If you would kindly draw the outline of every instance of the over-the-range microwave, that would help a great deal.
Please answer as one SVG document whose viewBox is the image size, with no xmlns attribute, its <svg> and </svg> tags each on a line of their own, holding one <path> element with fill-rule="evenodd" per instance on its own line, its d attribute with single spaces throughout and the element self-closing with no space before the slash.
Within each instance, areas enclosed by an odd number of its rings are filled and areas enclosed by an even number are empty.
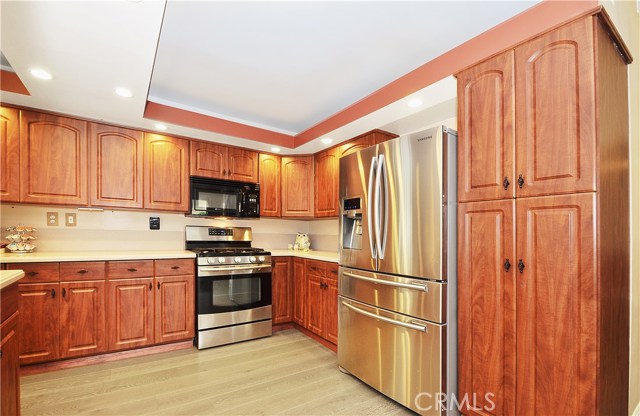
<svg viewBox="0 0 640 416">
<path fill-rule="evenodd" d="M 259 201 L 260 199 L 260 189 L 259 184 L 207 178 L 201 177 L 191 176 L 190 181 L 190 215 L 206 217 L 226 217 L 249 218 L 258 218 L 260 211 Z"/>
</svg>

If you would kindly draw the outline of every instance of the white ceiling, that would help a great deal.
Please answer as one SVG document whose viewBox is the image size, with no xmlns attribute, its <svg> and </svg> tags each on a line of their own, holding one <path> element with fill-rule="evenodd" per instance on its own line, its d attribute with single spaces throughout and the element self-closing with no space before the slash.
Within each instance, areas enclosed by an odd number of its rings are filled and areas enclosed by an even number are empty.
<svg viewBox="0 0 640 416">
<path fill-rule="evenodd" d="M 381 87 L 465 41 L 530 7 L 537 1 L 440 1 L 275 2 L 169 1 L 165 8 L 165 1 L 0 1 L 1 26 L 0 49 L 31 93 L 31 97 L 2 92 L 0 98 L 3 102 L 54 111 L 152 130 L 155 122 L 142 117 L 148 93 L 152 101 L 290 134 L 297 134 L 365 97 Z M 437 107 L 441 112 L 455 95 L 455 80 L 451 77 L 413 94 L 427 101 L 419 108 L 408 108 L 402 100 L 328 134 L 338 142 L 373 128 L 396 128 L 399 134 L 408 124 L 398 120 L 415 119 Z M 271 145 L 170 124 L 168 133 L 269 150 Z M 29 76 L 32 67 L 41 67 L 53 73 L 53 81 L 42 81 Z M 323 146 L 316 139 L 292 152 L 314 152 Z M 117 96 L 112 91 L 119 86 L 130 88 L 135 96 L 127 100 Z"/>
</svg>

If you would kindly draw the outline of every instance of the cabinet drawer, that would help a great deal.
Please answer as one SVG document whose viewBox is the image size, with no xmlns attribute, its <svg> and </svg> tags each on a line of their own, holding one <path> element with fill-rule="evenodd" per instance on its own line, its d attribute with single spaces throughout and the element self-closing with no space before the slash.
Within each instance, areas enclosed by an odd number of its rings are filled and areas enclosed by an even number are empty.
<svg viewBox="0 0 640 416">
<path fill-rule="evenodd" d="M 305 264 L 306 273 L 324 277 L 326 272 L 326 266 L 324 262 L 312 260 L 307 260 L 306 259 Z"/>
<path fill-rule="evenodd" d="M 327 263 L 326 266 L 326 273 L 325 277 L 328 279 L 336 280 L 337 282 L 338 276 L 338 264 L 331 263 Z"/>
<path fill-rule="evenodd" d="M 64 263 L 60 263 L 60 279 L 63 281 L 96 280 L 101 280 L 105 279 L 105 272 L 106 262 L 66 262 Z"/>
<path fill-rule="evenodd" d="M 145 260 L 141 261 L 123 261 L 107 262 L 107 277 L 110 279 L 131 278 L 144 277 L 152 277 L 154 274 L 153 260 Z"/>
<path fill-rule="evenodd" d="M 24 270 L 25 276 L 20 281 L 20 283 L 30 283 L 51 282 L 55 282 L 59 281 L 59 263 L 17 263 L 7 264 L 7 269 L 12 270 Z"/>
<path fill-rule="evenodd" d="M 194 274 L 194 259 L 168 259 L 164 260 L 155 260 L 155 275 L 158 276 L 177 275 L 181 275 Z"/>
</svg>

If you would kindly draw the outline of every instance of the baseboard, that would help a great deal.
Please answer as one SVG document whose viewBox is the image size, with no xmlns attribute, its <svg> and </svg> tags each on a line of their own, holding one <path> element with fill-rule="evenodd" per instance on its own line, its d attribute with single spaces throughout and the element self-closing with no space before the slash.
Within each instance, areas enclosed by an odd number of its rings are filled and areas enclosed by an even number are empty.
<svg viewBox="0 0 640 416">
<path fill-rule="evenodd" d="M 335 353 L 337 353 L 337 345 L 333 344 L 330 342 L 299 325 L 293 322 L 293 328 L 297 329 L 300 332 L 319 343 L 329 349 Z"/>
</svg>

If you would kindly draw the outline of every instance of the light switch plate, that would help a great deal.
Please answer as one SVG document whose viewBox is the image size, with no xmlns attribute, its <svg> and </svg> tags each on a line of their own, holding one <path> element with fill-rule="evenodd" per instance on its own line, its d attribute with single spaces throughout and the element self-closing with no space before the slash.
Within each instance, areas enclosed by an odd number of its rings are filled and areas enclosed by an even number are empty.
<svg viewBox="0 0 640 416">
<path fill-rule="evenodd" d="M 58 212 L 47 212 L 46 215 L 46 220 L 47 226 L 58 226 Z"/>
<path fill-rule="evenodd" d="M 65 226 L 70 227 L 75 227 L 77 224 L 77 220 L 76 213 L 66 213 L 65 216 Z"/>
</svg>

